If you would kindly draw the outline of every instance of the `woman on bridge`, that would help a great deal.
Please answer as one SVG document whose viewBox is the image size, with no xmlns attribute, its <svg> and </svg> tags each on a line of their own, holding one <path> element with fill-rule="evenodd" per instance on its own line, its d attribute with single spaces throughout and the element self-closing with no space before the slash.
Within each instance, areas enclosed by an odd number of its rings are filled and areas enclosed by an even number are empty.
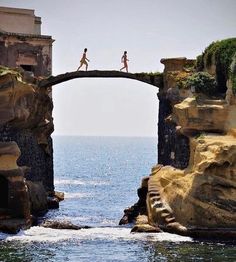
<svg viewBox="0 0 236 262">
<path fill-rule="evenodd" d="M 127 62 L 129 61 L 127 57 L 127 51 L 124 51 L 124 53 L 121 59 L 121 63 L 125 64 L 124 65 L 120 70 L 121 71 L 124 69 L 126 69 L 127 74 L 128 72 L 128 63 Z"/>
<path fill-rule="evenodd" d="M 86 47 L 84 50 L 84 52 L 80 61 L 80 65 L 77 70 L 78 71 L 84 64 L 86 67 L 86 72 L 88 68 L 88 62 L 90 62 L 90 60 L 86 57 L 87 49 Z"/>
</svg>

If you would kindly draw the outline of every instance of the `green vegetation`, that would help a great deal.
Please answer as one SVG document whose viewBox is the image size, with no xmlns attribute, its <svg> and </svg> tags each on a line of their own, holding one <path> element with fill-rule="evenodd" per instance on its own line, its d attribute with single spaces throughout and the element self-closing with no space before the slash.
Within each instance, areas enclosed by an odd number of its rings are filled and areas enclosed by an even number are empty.
<svg viewBox="0 0 236 262">
<path fill-rule="evenodd" d="M 136 73 L 136 75 L 143 76 L 160 76 L 164 74 L 162 73 L 157 71 L 155 72 L 144 72 Z"/>
<path fill-rule="evenodd" d="M 191 75 L 191 72 L 181 71 L 169 71 L 171 72 L 167 72 L 167 79 L 168 77 L 169 81 L 171 81 L 175 82 L 177 87 L 180 89 L 182 89 L 187 88 L 186 83 L 187 78 Z"/>
<path fill-rule="evenodd" d="M 236 92 L 236 53 L 233 58 L 233 61 L 230 68 L 230 72 L 233 86 L 233 90 L 235 94 Z"/>
<path fill-rule="evenodd" d="M 188 77 L 185 83 L 187 87 L 194 87 L 196 93 L 203 93 L 207 95 L 214 96 L 217 90 L 217 86 L 216 83 L 215 78 L 208 73 L 206 72 L 197 72 Z"/>
<path fill-rule="evenodd" d="M 140 73 L 135 73 L 136 77 L 145 78 L 151 79 L 150 80 L 150 82 L 155 83 L 156 81 L 156 85 L 158 81 L 158 86 L 161 90 L 163 87 L 163 73 L 157 72 L 142 72 Z"/>
<path fill-rule="evenodd" d="M 14 75 L 17 79 L 18 81 L 22 81 L 22 76 L 20 72 L 19 71 L 19 70 L 14 69 L 3 66 L 0 66 L 0 76 L 6 75 L 9 74 Z"/>
<path fill-rule="evenodd" d="M 204 132 L 200 132 L 202 133 L 198 133 L 195 137 L 197 139 L 204 139 L 206 135 L 206 133 Z"/>
<path fill-rule="evenodd" d="M 220 93 L 225 93 L 227 88 L 226 87 L 226 82 L 228 78 L 229 80 L 230 74 L 230 66 L 232 62 L 232 60 L 236 52 L 236 38 L 231 38 L 220 41 L 217 41 L 212 43 L 204 50 L 203 54 L 197 57 L 197 61 L 196 65 L 197 71 L 202 71 L 207 68 L 208 68 L 212 65 L 216 65 L 216 73 L 217 89 L 216 91 Z"/>
<path fill-rule="evenodd" d="M 185 64 L 184 66 L 184 70 L 187 72 L 192 72 L 196 71 L 196 60 L 194 59 L 190 60 L 192 59 L 188 59 Z"/>
<path fill-rule="evenodd" d="M 206 133 L 202 132 L 200 133 L 199 133 L 194 137 L 197 139 L 204 139 L 206 135 Z"/>
</svg>

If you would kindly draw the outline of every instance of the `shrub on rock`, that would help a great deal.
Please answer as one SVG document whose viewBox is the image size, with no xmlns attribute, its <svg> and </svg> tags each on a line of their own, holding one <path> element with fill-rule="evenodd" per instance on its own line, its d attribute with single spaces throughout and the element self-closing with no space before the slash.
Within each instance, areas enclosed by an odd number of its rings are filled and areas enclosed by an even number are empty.
<svg viewBox="0 0 236 262">
<path fill-rule="evenodd" d="M 214 96 L 217 92 L 217 87 L 215 78 L 208 73 L 206 72 L 197 72 L 187 78 L 186 82 L 186 86 L 190 87 L 188 88 L 194 87 L 196 93 L 203 93 L 210 96 Z"/>
</svg>

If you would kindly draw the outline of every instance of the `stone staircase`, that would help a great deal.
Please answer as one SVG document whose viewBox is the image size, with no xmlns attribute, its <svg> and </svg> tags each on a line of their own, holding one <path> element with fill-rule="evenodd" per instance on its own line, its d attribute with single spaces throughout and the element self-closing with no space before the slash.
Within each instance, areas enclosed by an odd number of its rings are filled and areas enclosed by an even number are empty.
<svg viewBox="0 0 236 262">
<path fill-rule="evenodd" d="M 154 174 L 156 174 L 162 167 L 162 165 L 158 165 L 153 169 L 148 182 L 147 204 L 148 216 L 150 225 L 157 226 L 162 230 L 174 233 L 178 232 L 179 233 L 181 232 L 184 236 L 187 229 L 177 222 L 172 210 L 171 209 L 165 202 L 161 197 L 159 190 L 159 184 L 156 180 Z"/>
</svg>

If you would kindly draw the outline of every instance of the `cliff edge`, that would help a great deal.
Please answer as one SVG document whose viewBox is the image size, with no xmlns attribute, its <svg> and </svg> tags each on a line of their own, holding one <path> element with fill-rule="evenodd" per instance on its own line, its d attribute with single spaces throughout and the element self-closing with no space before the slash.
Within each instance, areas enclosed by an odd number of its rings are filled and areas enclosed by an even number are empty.
<svg viewBox="0 0 236 262">
<path fill-rule="evenodd" d="M 52 140 L 50 136 L 53 130 L 53 123 L 51 114 L 53 106 L 50 94 L 50 90 L 42 90 L 37 87 L 37 79 L 32 77 L 26 72 L 11 69 L 4 67 L 0 67 L 0 166 L 0 230 L 13 233 L 17 232 L 20 228 L 29 227 L 33 221 L 33 217 L 46 212 L 48 208 L 48 203 L 47 198 L 54 193 L 53 176 L 53 157 Z"/>
<path fill-rule="evenodd" d="M 196 61 L 184 58 L 162 59 L 161 61 L 165 66 L 163 78 L 164 85 L 159 92 L 160 107 L 158 128 L 159 126 L 158 165 L 152 168 L 151 175 L 143 179 L 140 190 L 146 194 L 141 195 L 139 201 L 131 208 L 127 210 L 121 224 L 137 219 L 145 214 L 148 218 L 147 223 L 155 228 L 159 228 L 165 231 L 196 237 L 206 237 L 235 238 L 236 234 L 236 129 L 235 65 L 236 49 L 236 38 L 221 41 L 211 44 Z M 142 231 L 143 224 L 138 223 L 133 231 Z"/>
</svg>

